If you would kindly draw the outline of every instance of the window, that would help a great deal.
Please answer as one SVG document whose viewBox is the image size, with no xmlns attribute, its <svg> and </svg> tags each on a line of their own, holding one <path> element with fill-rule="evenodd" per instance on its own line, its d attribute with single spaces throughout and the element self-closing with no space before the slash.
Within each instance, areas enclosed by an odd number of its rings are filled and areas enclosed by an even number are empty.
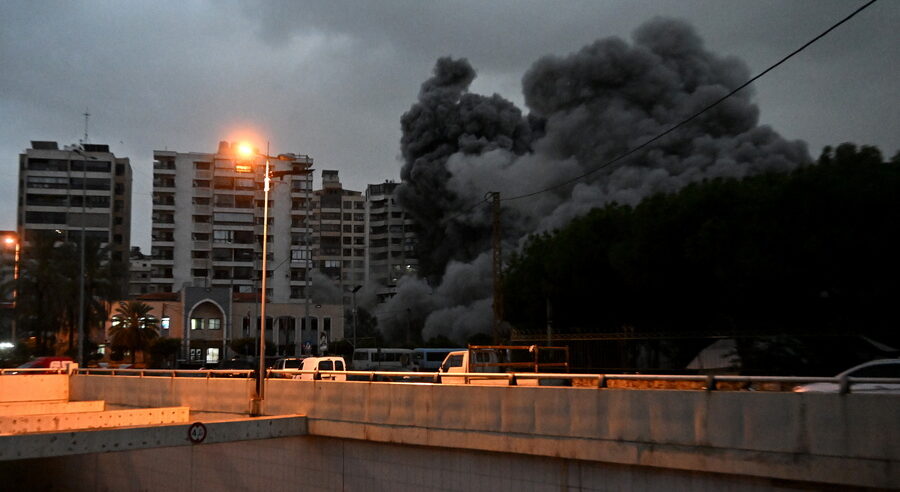
<svg viewBox="0 0 900 492">
<path fill-rule="evenodd" d="M 25 221 L 29 223 L 54 224 L 66 224 L 66 212 L 38 212 L 28 211 L 26 215 Z"/>
<path fill-rule="evenodd" d="M 211 330 L 220 330 L 222 326 L 222 319 L 218 318 L 211 318 L 207 320 L 208 324 L 208 329 Z"/>
<path fill-rule="evenodd" d="M 234 231 L 226 230 L 215 230 L 213 233 L 213 241 L 217 243 L 229 243 L 233 242 Z"/>
<path fill-rule="evenodd" d="M 160 326 L 162 330 L 169 330 L 170 328 L 170 317 L 166 316 L 165 316 L 161 318 L 160 322 Z"/>
<path fill-rule="evenodd" d="M 219 356 L 220 348 L 207 348 L 206 353 L 206 362 L 210 363 L 219 361 Z"/>
<path fill-rule="evenodd" d="M 463 357 L 462 355 L 450 355 L 444 363 L 441 368 L 442 372 L 447 372 L 452 367 L 462 367 L 462 363 Z"/>
<path fill-rule="evenodd" d="M 219 212 L 214 213 L 214 221 L 217 223 L 253 223 L 254 219 L 253 215 L 248 213 L 247 214 L 241 213 Z"/>
<path fill-rule="evenodd" d="M 67 160 L 33 158 L 28 160 L 28 169 L 38 171 L 67 171 L 68 169 Z"/>
<path fill-rule="evenodd" d="M 191 330 L 202 330 L 203 328 L 203 318 L 192 318 L 191 321 Z"/>
<path fill-rule="evenodd" d="M 68 178 L 60 177 L 51 177 L 29 176 L 27 180 L 27 187 L 32 188 L 57 189 L 64 189 L 68 188 Z"/>
<path fill-rule="evenodd" d="M 324 268 L 340 268 L 341 264 L 340 260 L 325 260 L 324 263 Z"/>
<path fill-rule="evenodd" d="M 292 249 L 291 252 L 291 261 L 301 261 L 309 259 L 309 250 L 305 249 Z"/>
</svg>

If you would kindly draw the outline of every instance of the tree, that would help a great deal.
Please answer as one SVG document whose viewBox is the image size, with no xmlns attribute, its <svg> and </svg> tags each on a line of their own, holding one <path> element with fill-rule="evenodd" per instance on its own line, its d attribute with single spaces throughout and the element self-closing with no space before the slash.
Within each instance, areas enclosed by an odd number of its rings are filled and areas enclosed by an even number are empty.
<svg viewBox="0 0 900 492">
<path fill-rule="evenodd" d="M 121 301 L 112 320 L 112 326 L 110 330 L 110 341 L 112 345 L 127 348 L 131 353 L 131 364 L 135 363 L 137 351 L 146 351 L 150 346 L 151 342 L 158 337 L 159 320 L 150 314 L 152 307 L 139 301 Z"/>
<path fill-rule="evenodd" d="M 46 354 L 67 352 L 73 355 L 77 350 L 75 344 L 78 322 L 80 291 L 79 278 L 81 273 L 78 244 L 63 241 L 63 236 L 52 231 L 43 233 L 33 232 L 29 235 L 28 244 L 23 247 L 19 267 L 19 278 L 2 286 L 7 292 L 15 289 L 17 297 L 16 316 L 20 334 L 35 336 L 35 353 Z M 108 317 L 107 301 L 115 297 L 115 268 L 109 261 L 109 252 L 107 248 L 100 248 L 98 241 L 88 238 L 85 244 L 85 302 L 84 321 L 86 336 L 83 342 L 90 349 L 89 334 L 99 330 Z"/>
<path fill-rule="evenodd" d="M 607 343 L 602 358 L 606 367 L 632 367 L 626 354 L 632 349 L 650 350 L 648 340 L 679 340 L 668 346 L 670 368 L 682 367 L 692 358 L 690 337 L 737 336 L 748 342 L 738 347 L 743 359 L 768 371 L 794 374 L 802 369 L 817 374 L 834 373 L 859 361 L 830 358 L 819 347 L 808 351 L 812 337 L 864 336 L 894 348 L 900 344 L 895 305 L 900 293 L 900 193 L 900 166 L 894 161 L 887 162 L 875 147 L 845 144 L 825 149 L 817 163 L 791 172 L 763 174 L 739 179 L 717 179 L 692 184 L 675 193 L 651 195 L 633 207 L 613 204 L 594 210 L 560 230 L 530 238 L 521 252 L 513 256 L 504 275 L 505 313 L 517 332 L 537 336 L 546 330 L 548 305 L 552 308 L 554 332 L 572 335 L 610 335 L 624 341 Z"/>
</svg>

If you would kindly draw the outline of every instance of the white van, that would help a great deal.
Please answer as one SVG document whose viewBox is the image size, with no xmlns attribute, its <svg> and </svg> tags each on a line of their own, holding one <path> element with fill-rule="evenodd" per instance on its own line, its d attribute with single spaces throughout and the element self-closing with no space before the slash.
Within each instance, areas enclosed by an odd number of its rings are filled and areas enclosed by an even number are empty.
<svg viewBox="0 0 900 492">
<path fill-rule="evenodd" d="M 413 351 L 408 349 L 390 348 L 363 348 L 354 350 L 352 361 L 352 366 L 353 370 L 364 371 L 409 371 L 413 360 Z"/>
<path fill-rule="evenodd" d="M 309 357 L 302 360 L 300 371 L 346 371 L 346 366 L 343 357 Z M 311 373 L 302 373 L 294 376 L 293 379 L 306 380 L 312 380 L 317 379 L 335 381 L 347 381 L 346 374 L 323 373 L 318 375 L 310 372 Z"/>
</svg>

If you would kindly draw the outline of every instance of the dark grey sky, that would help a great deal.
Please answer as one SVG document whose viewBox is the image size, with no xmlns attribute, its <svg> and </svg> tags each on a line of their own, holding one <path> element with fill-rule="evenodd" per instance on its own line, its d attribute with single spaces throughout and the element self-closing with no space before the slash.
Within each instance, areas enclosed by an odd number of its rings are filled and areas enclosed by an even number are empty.
<svg viewBox="0 0 900 492">
<path fill-rule="evenodd" d="M 133 242 L 149 252 L 152 153 L 154 149 L 212 152 L 219 140 L 253 136 L 261 146 L 270 139 L 272 153 L 291 152 L 313 155 L 318 169 L 339 169 L 345 186 L 362 191 L 366 184 L 399 178 L 399 117 L 414 101 L 438 56 L 467 57 L 479 74 L 471 90 L 484 94 L 498 93 L 522 107 L 521 77 L 536 59 L 547 54 L 565 55 L 601 37 L 628 37 L 637 26 L 655 16 L 679 17 L 693 24 L 711 51 L 743 59 L 755 74 L 865 2 L 840 0 L 768 1 L 536 1 L 532 0 L 311 2 L 255 0 L 188 1 L 0 1 L 0 167 L 0 229 L 15 229 L 17 157 L 33 140 L 57 140 L 61 144 L 76 143 L 84 131 L 83 112 L 90 108 L 90 142 L 108 143 L 117 155 L 130 157 L 135 175 Z M 889 156 L 898 150 L 900 130 L 897 83 L 900 77 L 900 1 L 882 0 L 755 85 L 762 123 L 770 124 L 786 138 L 806 140 L 814 157 L 824 145 L 850 141 L 877 145 Z"/>
</svg>

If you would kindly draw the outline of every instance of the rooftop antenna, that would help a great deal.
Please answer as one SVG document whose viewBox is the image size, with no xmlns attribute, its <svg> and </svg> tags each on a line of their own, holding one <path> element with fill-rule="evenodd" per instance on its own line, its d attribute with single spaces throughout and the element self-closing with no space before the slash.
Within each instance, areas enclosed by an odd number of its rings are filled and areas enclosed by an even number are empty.
<svg viewBox="0 0 900 492">
<path fill-rule="evenodd" d="M 83 114 L 85 120 L 84 127 L 84 135 L 83 139 L 80 143 L 88 143 L 88 125 L 90 113 L 88 112 L 88 108 L 85 109 L 87 110 Z"/>
</svg>

